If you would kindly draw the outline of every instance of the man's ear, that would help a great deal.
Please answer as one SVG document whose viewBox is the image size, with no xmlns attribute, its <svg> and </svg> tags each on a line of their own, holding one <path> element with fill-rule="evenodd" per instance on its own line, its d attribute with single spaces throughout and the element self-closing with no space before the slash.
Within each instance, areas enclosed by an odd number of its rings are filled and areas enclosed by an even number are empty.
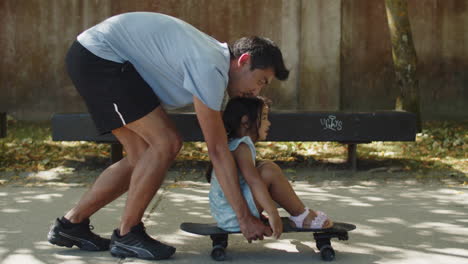
<svg viewBox="0 0 468 264">
<path fill-rule="evenodd" d="M 250 64 L 250 61 L 251 57 L 249 53 L 243 53 L 239 58 L 237 62 L 238 62 L 238 66 L 241 67 L 247 64 Z"/>
<path fill-rule="evenodd" d="M 242 116 L 241 121 L 241 127 L 248 129 L 249 127 L 249 119 L 247 115 L 243 115 L 245 116 Z"/>
</svg>

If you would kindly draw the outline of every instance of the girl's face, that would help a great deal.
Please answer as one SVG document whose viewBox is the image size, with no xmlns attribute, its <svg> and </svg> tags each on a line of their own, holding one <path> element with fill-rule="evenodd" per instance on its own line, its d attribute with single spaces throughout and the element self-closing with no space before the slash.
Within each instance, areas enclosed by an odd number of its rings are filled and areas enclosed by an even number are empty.
<svg viewBox="0 0 468 264">
<path fill-rule="evenodd" d="M 258 129 L 258 139 L 256 140 L 265 140 L 267 137 L 269 129 L 271 124 L 268 118 L 269 110 L 268 106 L 265 103 L 262 110 L 261 120 L 260 121 L 260 125 Z"/>
</svg>

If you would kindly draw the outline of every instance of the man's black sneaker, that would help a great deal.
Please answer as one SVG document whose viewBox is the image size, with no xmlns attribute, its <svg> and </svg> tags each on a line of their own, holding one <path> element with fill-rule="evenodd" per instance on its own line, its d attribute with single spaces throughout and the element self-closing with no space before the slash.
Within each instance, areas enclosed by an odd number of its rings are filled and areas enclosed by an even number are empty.
<svg viewBox="0 0 468 264">
<path fill-rule="evenodd" d="M 114 230 L 111 238 L 110 251 L 113 256 L 122 258 L 129 257 L 133 257 L 150 260 L 157 260 L 166 259 L 172 256 L 176 250 L 174 247 L 164 244 L 152 238 L 146 233 L 144 225 L 140 222 L 137 226 L 132 227 L 130 232 L 121 237 L 118 229 Z"/>
<path fill-rule="evenodd" d="M 56 245 L 70 248 L 74 245 L 78 247 L 82 250 L 93 251 L 105 251 L 109 249 L 110 240 L 105 238 L 100 237 L 91 231 L 94 227 L 90 225 L 90 221 L 91 220 L 87 219 L 80 223 L 76 224 L 69 223 L 65 224 L 64 222 L 57 218 L 54 223 L 51 227 L 48 236 L 48 241 L 52 244 Z"/>
</svg>

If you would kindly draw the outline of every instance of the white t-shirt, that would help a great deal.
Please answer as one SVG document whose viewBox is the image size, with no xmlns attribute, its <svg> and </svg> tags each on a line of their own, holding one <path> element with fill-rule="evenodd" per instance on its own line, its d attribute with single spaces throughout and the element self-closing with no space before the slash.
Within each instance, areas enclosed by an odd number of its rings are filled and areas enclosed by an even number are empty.
<svg viewBox="0 0 468 264">
<path fill-rule="evenodd" d="M 101 58 L 117 62 L 129 61 L 161 100 L 162 104 L 169 109 L 182 107 L 193 102 L 193 96 L 197 97 L 206 105 L 213 110 L 220 111 L 228 82 L 228 74 L 230 62 L 230 55 L 227 43 L 221 43 L 182 20 L 162 14 L 147 12 L 134 12 L 122 14 L 112 17 L 85 31 L 77 37 L 78 42 L 94 54 Z"/>
</svg>

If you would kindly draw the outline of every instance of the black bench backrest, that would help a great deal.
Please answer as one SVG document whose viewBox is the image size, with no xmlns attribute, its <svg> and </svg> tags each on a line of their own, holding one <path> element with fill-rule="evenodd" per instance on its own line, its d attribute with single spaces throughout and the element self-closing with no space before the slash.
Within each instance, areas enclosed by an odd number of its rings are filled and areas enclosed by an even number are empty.
<svg viewBox="0 0 468 264">
<path fill-rule="evenodd" d="M 332 141 L 350 143 L 378 141 L 414 141 L 416 133 L 416 117 L 412 113 L 400 111 L 381 111 L 377 112 L 364 112 L 360 113 L 342 112 L 270 112 L 270 119 L 272 124 L 267 141 Z M 112 134 L 98 136 L 89 114 L 85 113 L 76 114 L 55 114 L 52 119 L 52 137 L 54 141 L 85 141 L 108 142 L 117 142 Z M 195 113 L 174 113 L 169 114 L 185 141 L 204 141 Z"/>
</svg>

